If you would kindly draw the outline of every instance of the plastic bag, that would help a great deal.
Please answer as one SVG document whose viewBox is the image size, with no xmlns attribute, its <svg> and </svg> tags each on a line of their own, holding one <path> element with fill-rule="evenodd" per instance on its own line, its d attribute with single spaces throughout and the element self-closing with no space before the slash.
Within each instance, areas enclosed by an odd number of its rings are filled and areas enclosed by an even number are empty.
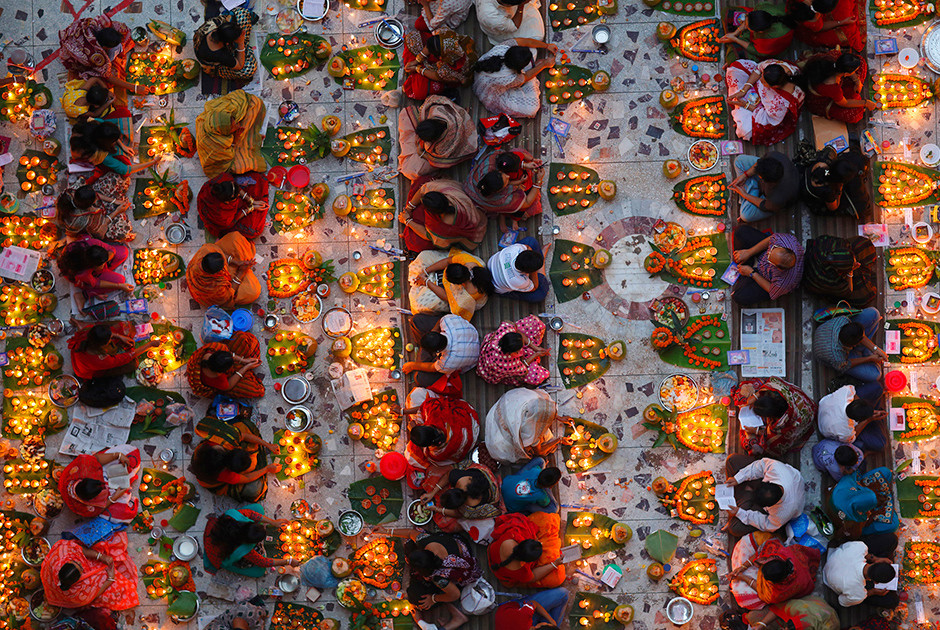
<svg viewBox="0 0 940 630">
<path fill-rule="evenodd" d="M 322 590 L 335 588 L 341 581 L 332 574 L 332 561 L 323 556 L 315 556 L 300 566 L 300 576 L 303 583 L 309 587 L 314 587 Z"/>
<path fill-rule="evenodd" d="M 807 547 L 814 548 L 825 554 L 827 547 L 825 540 L 821 535 L 815 523 L 806 513 L 800 515 L 788 523 L 786 527 L 787 539 L 787 545 L 796 543 Z"/>
<path fill-rule="evenodd" d="M 212 306 L 207 309 L 204 319 L 202 331 L 202 342 L 204 343 L 225 341 L 231 338 L 234 332 L 233 321 L 231 315 L 221 308 L 217 306 Z"/>
<path fill-rule="evenodd" d="M 475 583 L 462 588 L 460 600 L 461 607 L 466 614 L 475 615 L 482 615 L 492 610 L 496 607 L 495 598 L 495 590 L 486 580 L 481 578 Z"/>
</svg>

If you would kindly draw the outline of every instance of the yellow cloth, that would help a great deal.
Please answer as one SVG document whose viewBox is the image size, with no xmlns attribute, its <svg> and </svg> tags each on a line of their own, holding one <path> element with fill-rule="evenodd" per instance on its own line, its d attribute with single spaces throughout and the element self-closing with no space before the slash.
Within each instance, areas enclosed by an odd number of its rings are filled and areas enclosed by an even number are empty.
<svg viewBox="0 0 940 630">
<path fill-rule="evenodd" d="M 194 127 L 198 154 L 206 176 L 212 178 L 222 173 L 241 174 L 248 172 L 267 172 L 267 166 L 261 153 L 262 137 L 260 133 L 266 111 L 262 100 L 241 90 L 237 90 L 226 95 L 206 102 L 204 112 L 197 117 Z"/>
<path fill-rule="evenodd" d="M 216 305 L 222 307 L 228 307 L 252 304 L 260 297 L 261 287 L 259 280 L 250 269 L 241 279 L 241 284 L 236 284 L 233 279 L 238 276 L 235 265 L 227 263 L 220 273 L 208 274 L 202 268 L 202 260 L 208 253 L 219 253 L 228 261 L 230 257 L 234 260 L 244 261 L 254 259 L 256 251 L 254 245 L 238 232 L 231 232 L 215 242 L 203 245 L 187 265 L 187 282 L 190 293 L 202 306 Z"/>
<path fill-rule="evenodd" d="M 88 108 L 87 104 L 83 106 L 76 105 L 76 101 L 86 96 L 88 90 L 80 89 L 86 81 L 82 79 L 71 80 L 66 83 L 64 92 L 60 98 L 61 105 L 67 117 L 71 120 L 77 119 L 79 116 L 88 112 Z"/>
</svg>

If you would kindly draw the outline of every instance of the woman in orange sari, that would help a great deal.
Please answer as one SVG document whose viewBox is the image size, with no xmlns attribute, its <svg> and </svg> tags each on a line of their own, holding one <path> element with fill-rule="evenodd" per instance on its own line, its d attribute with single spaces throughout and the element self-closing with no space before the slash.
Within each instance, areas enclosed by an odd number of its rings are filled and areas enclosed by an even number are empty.
<svg viewBox="0 0 940 630">
<path fill-rule="evenodd" d="M 101 515 L 108 520 L 115 522 L 130 522 L 139 512 L 139 499 L 137 491 L 141 466 L 141 459 L 139 449 L 126 444 L 103 450 L 93 455 L 78 455 L 61 473 L 58 483 L 59 491 L 65 505 L 79 517 L 89 518 Z M 105 477 L 104 466 L 112 467 L 115 461 L 126 469 L 129 486 L 113 488 Z"/>
<path fill-rule="evenodd" d="M 251 270 L 255 263 L 256 247 L 239 232 L 231 232 L 214 243 L 207 243 L 200 248 L 187 266 L 186 274 L 189 291 L 195 300 L 205 307 L 214 305 L 226 308 L 254 303 L 260 296 L 261 290 L 260 282 Z"/>
<path fill-rule="evenodd" d="M 186 370 L 187 381 L 193 393 L 206 398 L 212 398 L 219 393 L 233 398 L 257 398 L 264 395 L 265 387 L 257 375 L 250 371 L 262 365 L 260 357 L 260 344 L 257 337 L 247 332 L 235 332 L 232 338 L 224 342 L 210 342 L 198 349 L 189 359 Z"/>
<path fill-rule="evenodd" d="M 421 405 L 418 420 L 409 432 L 409 441 L 406 453 L 412 466 L 422 470 L 455 465 L 464 460 L 470 453 L 477 441 L 480 429 L 480 421 L 476 411 L 465 400 L 449 397 L 427 398 Z M 419 411 L 415 409 L 406 409 L 405 414 Z"/>
<path fill-rule="evenodd" d="M 537 512 L 529 515 L 514 513 L 497 517 L 495 527 L 491 535 L 492 540 L 487 550 L 487 558 L 494 575 L 502 585 L 509 587 L 553 588 L 561 585 L 565 578 L 565 568 L 561 560 L 560 516 L 556 513 Z"/>
<path fill-rule="evenodd" d="M 127 552 L 128 539 L 126 531 L 115 532 L 114 526 L 102 519 L 94 519 L 83 524 L 71 531 L 63 533 L 63 539 L 54 543 L 42 563 L 40 574 L 46 601 L 51 605 L 72 608 L 98 607 L 116 611 L 129 610 L 139 605 L 137 586 L 137 568 Z"/>
</svg>

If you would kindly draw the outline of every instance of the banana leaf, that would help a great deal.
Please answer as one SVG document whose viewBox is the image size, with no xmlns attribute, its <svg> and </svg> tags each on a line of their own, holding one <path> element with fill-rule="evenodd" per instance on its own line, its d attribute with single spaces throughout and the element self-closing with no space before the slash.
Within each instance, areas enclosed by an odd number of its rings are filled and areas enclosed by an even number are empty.
<svg viewBox="0 0 940 630">
<path fill-rule="evenodd" d="M 586 558 L 605 553 L 622 549 L 625 544 L 615 542 L 610 535 L 612 528 L 620 523 L 605 515 L 584 511 L 578 512 L 568 511 L 564 545 L 579 544 L 582 548 L 581 557 Z M 591 517 L 591 525 L 576 527 L 574 522 L 587 516 Z M 600 530 L 597 537 L 591 532 L 595 530 Z M 587 541 L 589 547 L 584 546 Z"/>
<path fill-rule="evenodd" d="M 652 559 L 664 564 L 671 562 L 678 546 L 678 537 L 670 532 L 663 530 L 658 530 L 648 536 L 644 542 L 644 546 L 647 552 Z"/>
<path fill-rule="evenodd" d="M 893 431 L 893 439 L 898 442 L 918 442 L 932 439 L 940 435 L 940 411 L 933 400 L 924 398 L 897 396 L 891 398 L 891 406 L 895 408 L 921 408 L 929 413 L 919 422 L 923 425 L 916 429 L 909 426 L 907 416 L 911 411 L 905 409 L 905 431 Z"/>
<path fill-rule="evenodd" d="M 13 390 L 30 389 L 36 387 L 47 387 L 50 380 L 62 373 L 63 357 L 51 342 L 40 349 L 33 347 L 26 336 L 8 337 L 6 344 L 6 352 L 9 363 L 3 367 L 3 384 L 5 389 Z M 29 366 L 30 361 L 40 358 L 40 364 L 36 366 Z M 33 376 L 29 375 L 32 370 Z"/>
<path fill-rule="evenodd" d="M 549 276 L 558 302 L 565 302 L 575 299 L 603 282 L 603 271 L 593 266 L 593 260 L 596 250 L 591 246 L 573 241 L 558 238 L 555 242 L 553 257 L 549 271 Z M 577 281 L 583 279 L 582 284 Z"/>
<path fill-rule="evenodd" d="M 403 582 L 406 565 L 404 539 L 396 537 L 381 537 L 375 538 L 356 550 L 351 563 L 355 575 L 364 583 L 382 589 L 389 588 L 393 582 Z"/>
<path fill-rule="evenodd" d="M 571 473 L 580 473 L 589 470 L 609 458 L 612 453 L 605 453 L 597 447 L 597 439 L 606 434 L 612 436 L 605 427 L 580 418 L 574 418 L 575 429 L 570 426 L 566 428 L 566 437 L 573 438 L 574 442 L 570 445 L 566 444 L 561 447 L 564 455 L 567 469 Z M 576 431 L 578 436 L 574 438 Z M 616 441 L 613 447 L 616 448 Z"/>
<path fill-rule="evenodd" d="M 367 524 L 374 525 L 395 521 L 400 517 L 404 500 L 400 481 L 390 481 L 380 477 L 373 477 L 355 482 L 349 486 L 347 494 L 352 509 L 360 513 Z"/>
<path fill-rule="evenodd" d="M 672 345 L 658 353 L 659 358 L 665 362 L 683 369 L 698 369 L 727 370 L 728 351 L 732 349 L 732 343 L 728 326 L 726 321 L 721 320 L 718 326 L 711 324 L 705 325 L 695 335 L 685 340 L 692 349 L 696 358 L 686 356 L 684 347 L 676 344 Z M 695 326 L 698 321 L 708 318 L 715 318 L 715 315 L 698 315 L 690 318 L 686 327 Z M 706 367 L 696 363 L 703 358 L 716 362 L 720 365 Z M 717 348 L 718 354 L 714 354 Z"/>
<path fill-rule="evenodd" d="M 53 405 L 46 390 L 34 390 L 17 391 L 3 398 L 2 435 L 7 438 L 20 439 L 33 435 L 51 435 L 64 429 L 69 424 L 67 410 L 59 408 Z"/>
<path fill-rule="evenodd" d="M 133 275 L 136 284 L 158 284 L 179 279 L 185 275 L 186 265 L 182 257 L 177 253 L 163 249 L 139 248 L 134 250 L 133 261 Z M 175 268 L 169 271 L 165 270 L 167 265 Z M 147 264 L 154 265 L 154 268 L 148 268 Z"/>
<path fill-rule="evenodd" d="M 895 21 L 902 18 L 890 18 L 885 14 L 884 9 L 877 6 L 874 0 L 870 0 L 869 9 L 872 24 L 882 29 L 895 30 L 916 26 L 934 18 L 933 4 L 922 0 L 906 0 L 901 4 L 895 4 L 891 10 L 896 14 L 900 14 L 906 18 L 901 21 Z"/>
<path fill-rule="evenodd" d="M 155 410 L 139 420 L 136 415 L 131 426 L 128 441 L 133 441 L 147 439 L 156 435 L 169 435 L 177 426 L 166 422 L 165 408 L 169 405 L 175 403 L 183 403 L 184 399 L 180 394 L 143 386 L 128 387 L 124 395 L 133 401 L 138 403 L 145 400 L 154 404 Z"/>
<path fill-rule="evenodd" d="M 322 66 L 329 57 L 331 48 L 327 40 L 322 37 L 301 32 L 297 32 L 290 35 L 284 35 L 273 33 L 266 36 L 259 57 L 261 65 L 276 79 L 283 80 L 295 78 L 305 74 L 315 67 Z"/>
<path fill-rule="evenodd" d="M 725 216 L 730 193 L 726 175 L 703 175 L 684 180 L 674 186 L 672 200 L 681 211 L 698 216 Z M 718 202 L 718 207 L 711 207 L 711 202 Z M 717 187 L 717 191 L 711 190 Z"/>
<path fill-rule="evenodd" d="M 177 477 L 163 470 L 154 468 L 143 468 L 142 473 L 142 481 L 139 492 L 144 509 L 153 514 L 177 507 L 195 495 L 195 487 L 183 477 Z"/>
<path fill-rule="evenodd" d="M 551 163 L 548 180 L 549 203 L 555 216 L 563 216 L 579 212 L 594 205 L 599 198 L 597 187 L 601 179 L 595 170 L 577 164 Z M 570 178 L 571 173 L 577 175 L 575 179 Z M 574 191 L 575 187 L 580 187 L 582 191 Z M 571 199 L 577 203 L 570 204 Z M 564 188 L 570 189 L 565 193 Z"/>
<path fill-rule="evenodd" d="M 153 331 L 149 338 L 156 341 L 160 344 L 152 348 L 138 358 L 149 357 L 161 363 L 164 373 L 176 370 L 184 366 L 190 357 L 198 349 L 192 331 L 164 322 L 153 324 Z M 136 343 L 137 348 L 143 346 L 148 340 L 142 340 Z"/>
<path fill-rule="evenodd" d="M 610 367 L 610 360 L 607 356 L 607 344 L 599 338 L 579 333 L 562 333 L 558 349 L 557 364 L 564 386 L 568 389 L 585 385 L 603 376 Z M 594 344 L 588 347 L 587 343 Z"/>
<path fill-rule="evenodd" d="M 664 0 L 650 7 L 655 10 L 676 15 L 691 17 L 706 17 L 714 15 L 715 5 L 712 0 L 696 0 L 696 2 L 692 2 L 684 0 Z"/>
<path fill-rule="evenodd" d="M 389 160 L 392 148 L 392 142 L 388 126 L 358 130 L 342 137 L 349 143 L 351 147 L 346 157 L 353 161 L 368 163 L 377 163 L 381 165 Z M 376 154 L 374 150 L 376 146 L 381 148 L 381 153 Z"/>
<path fill-rule="evenodd" d="M 940 203 L 940 191 L 935 187 L 935 183 L 940 179 L 940 171 L 907 163 L 888 161 L 879 161 L 874 164 L 873 171 L 876 204 L 889 208 L 918 207 Z M 909 172 L 914 181 L 922 185 L 921 192 L 912 196 L 911 180 L 899 186 L 902 195 L 898 196 L 892 194 L 887 196 L 884 187 L 891 183 L 883 180 L 889 179 L 888 171 L 894 169 L 901 169 Z"/>
<path fill-rule="evenodd" d="M 615 15 L 619 6 L 616 0 L 609 0 L 601 2 L 597 0 L 574 0 L 570 2 L 549 4 L 549 18 L 554 31 L 559 31 L 577 27 L 594 21 L 603 15 Z"/>
<path fill-rule="evenodd" d="M 310 360 L 304 356 L 303 349 L 309 347 L 311 343 L 316 343 L 312 337 L 301 332 L 296 331 L 278 330 L 273 337 L 269 338 L 267 342 L 267 363 L 271 376 L 276 379 L 286 377 L 306 369 Z M 285 350 L 283 354 L 279 351 L 283 348 Z"/>
<path fill-rule="evenodd" d="M 396 214 L 394 189 L 390 188 L 369 189 L 362 194 L 356 194 L 351 197 L 352 208 L 347 218 L 366 227 L 391 228 L 394 224 L 394 219 Z"/>
<path fill-rule="evenodd" d="M 313 630 L 319 627 L 324 618 L 322 614 L 314 608 L 303 605 L 278 601 L 271 616 L 271 622 L 268 630 L 294 630 L 298 629 Z"/>
<path fill-rule="evenodd" d="M 723 96 L 706 96 L 688 100 L 677 105 L 669 115 L 672 128 L 678 133 L 694 138 L 720 139 L 725 137 L 727 129 L 727 118 L 728 108 Z"/>
<path fill-rule="evenodd" d="M 898 479 L 896 483 L 900 516 L 904 518 L 937 518 L 936 513 L 940 508 L 940 477 L 931 475 L 920 475 L 916 476 L 909 476 L 903 479 Z M 928 486 L 918 486 L 917 482 L 926 482 Z M 922 502 L 919 497 L 926 496 L 926 501 Z"/>
<path fill-rule="evenodd" d="M 320 536 L 316 530 L 316 521 L 308 519 L 299 519 L 291 521 L 280 528 L 277 535 L 268 537 L 263 544 L 266 557 L 277 559 L 293 556 L 304 562 L 315 556 L 330 556 L 337 550 L 342 543 L 342 538 L 339 532 L 335 529 L 326 537 Z M 301 536 L 303 544 L 288 546 L 290 542 L 279 540 L 282 534 L 288 536 Z M 292 529 L 295 525 L 299 525 L 299 529 Z"/>
<path fill-rule="evenodd" d="M 552 105 L 561 105 L 571 103 L 591 95 L 595 92 L 592 81 L 594 72 L 586 68 L 570 64 L 559 64 L 543 74 L 542 84 L 547 100 Z"/>
<path fill-rule="evenodd" d="M 718 19 L 710 18 L 681 26 L 673 37 L 663 44 L 667 51 L 694 61 L 716 63 L 720 60 L 721 45 L 718 40 L 722 33 L 721 25 Z M 699 45 L 699 51 L 688 50 L 685 45 L 690 44 Z"/>
<path fill-rule="evenodd" d="M 8 215 L 0 216 L 0 231 L 3 235 L 0 239 L 0 247 L 16 246 L 41 251 L 47 250 L 59 237 L 59 231 L 55 221 L 37 216 L 32 213 L 25 213 L 18 215 Z"/>
<path fill-rule="evenodd" d="M 278 127 L 269 127 L 262 142 L 261 149 L 262 155 L 270 166 L 280 165 L 285 167 L 312 162 L 324 158 L 330 151 L 330 137 L 315 126 L 307 128 L 280 126 Z"/>
<path fill-rule="evenodd" d="M 393 370 L 398 368 L 402 349 L 401 333 L 399 327 L 380 327 L 367 330 L 357 334 L 350 338 L 352 343 L 352 351 L 350 357 L 354 362 L 364 366 Z M 372 349 L 367 347 L 370 341 L 375 341 L 380 346 Z M 390 348 L 384 347 L 384 343 L 389 340 L 393 341 Z"/>
<path fill-rule="evenodd" d="M 174 616 L 182 618 L 186 618 L 190 617 L 196 613 L 198 599 L 195 593 L 191 591 L 183 591 L 177 593 L 175 597 L 170 598 L 170 602 L 167 610 L 168 614 Z"/>
<path fill-rule="evenodd" d="M 901 354 L 889 354 L 889 362 L 894 363 L 905 363 L 913 365 L 922 364 L 936 359 L 938 347 L 937 336 L 940 331 L 940 324 L 928 320 L 906 319 L 893 319 L 888 321 L 887 330 L 901 330 L 900 339 Z M 927 337 L 921 337 L 917 334 L 912 337 L 906 337 L 904 327 L 914 325 L 913 331 L 917 333 L 922 330 L 927 333 Z M 925 355 L 918 357 L 904 354 L 905 349 L 923 351 Z M 912 345 L 918 340 L 927 342 L 925 346 L 921 348 Z"/>
<path fill-rule="evenodd" d="M 389 388 L 374 394 L 372 400 L 364 401 L 344 411 L 344 415 L 349 423 L 360 423 L 363 428 L 363 434 L 360 441 L 369 448 L 390 451 L 396 449 L 402 424 L 401 406 L 396 389 Z"/>
<path fill-rule="evenodd" d="M 612 600 L 597 593 L 578 591 L 573 598 L 574 604 L 570 609 L 569 616 L 569 627 L 573 630 L 586 627 L 592 630 L 622 630 L 625 626 L 613 617 L 613 613 L 619 604 Z M 608 621 L 606 617 L 597 618 L 593 616 L 594 611 L 611 614 Z M 582 625 L 582 619 L 588 619 L 588 626 Z"/>
<path fill-rule="evenodd" d="M 346 85 L 346 81 L 351 81 L 353 89 L 376 90 L 394 90 L 398 88 L 401 65 L 397 52 L 386 49 L 379 45 L 372 45 L 338 52 L 336 56 L 342 59 L 346 65 L 346 75 L 334 78 L 336 82 Z M 373 62 L 379 62 L 360 70 L 360 66 Z"/>
<path fill-rule="evenodd" d="M 4 480 L 12 480 L 15 484 L 5 490 L 9 493 L 15 495 L 36 494 L 51 484 L 55 483 L 53 476 L 57 467 L 55 463 L 49 460 L 43 459 L 36 461 L 30 460 L 29 465 L 44 464 L 46 466 L 38 471 L 28 470 L 17 470 L 24 467 L 28 464 L 22 459 L 7 460 L 7 464 L 14 469 L 10 472 L 4 472 Z M 38 487 L 33 487 L 32 482 L 40 482 Z"/>
<path fill-rule="evenodd" d="M 320 466 L 319 452 L 322 447 L 322 442 L 320 437 L 312 433 L 290 433 L 289 438 L 287 429 L 279 429 L 273 436 L 273 443 L 279 446 L 280 453 L 272 456 L 273 460 L 281 464 L 281 469 L 276 476 L 282 480 L 299 477 Z M 310 452 L 311 447 L 314 452 Z"/>
</svg>

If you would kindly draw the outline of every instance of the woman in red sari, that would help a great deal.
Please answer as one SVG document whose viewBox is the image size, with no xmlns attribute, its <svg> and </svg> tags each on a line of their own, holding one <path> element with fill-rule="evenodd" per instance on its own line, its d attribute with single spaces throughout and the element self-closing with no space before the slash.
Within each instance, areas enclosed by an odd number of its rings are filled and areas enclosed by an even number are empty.
<svg viewBox="0 0 940 630">
<path fill-rule="evenodd" d="M 461 247 L 472 252 L 484 240 L 488 219 L 466 194 L 458 182 L 444 179 L 433 180 L 427 176 L 414 180 L 409 193 L 409 200 L 404 211 L 400 212 L 399 219 L 403 227 L 402 237 L 409 251 L 419 252 L 431 249 L 448 249 L 452 247 Z"/>
<path fill-rule="evenodd" d="M 465 181 L 464 190 L 474 203 L 485 213 L 498 215 L 500 219 L 500 227 L 503 228 L 507 215 L 514 220 L 522 220 L 542 213 L 541 198 L 541 190 L 542 178 L 545 172 L 540 161 L 535 160 L 526 150 L 517 148 L 512 150 L 491 152 L 481 157 L 473 163 L 470 174 Z"/>
<path fill-rule="evenodd" d="M 776 538 L 771 538 L 759 546 L 754 557 L 743 563 L 729 574 L 732 580 L 742 580 L 748 583 L 756 592 L 761 601 L 767 604 L 779 604 L 794 598 L 809 596 L 814 590 L 821 557 L 819 550 L 796 544 L 785 546 Z M 740 575 L 753 565 L 759 566 L 757 577 Z"/>
<path fill-rule="evenodd" d="M 779 458 L 802 447 L 816 428 L 817 404 L 797 386 L 776 377 L 748 379 L 739 383 L 732 393 L 733 403 L 740 408 L 750 408 L 765 424 L 761 427 L 752 430 L 741 426 L 739 439 L 744 450 L 750 455 L 759 457 L 766 456 Z"/>
<path fill-rule="evenodd" d="M 54 543 L 42 563 L 40 574 L 46 600 L 50 605 L 73 609 L 89 607 L 105 608 L 114 611 L 129 610 L 139 605 L 137 568 L 127 552 L 128 539 L 126 531 L 115 532 L 104 520 L 96 519 L 63 534 L 63 539 Z"/>
<path fill-rule="evenodd" d="M 438 467 L 452 466 L 464 460 L 470 453 L 478 438 L 480 430 L 480 421 L 477 413 L 465 400 L 449 397 L 428 398 L 421 406 L 418 420 L 409 432 L 409 442 L 406 454 L 412 466 L 422 470 Z M 405 410 L 405 414 L 418 410 Z"/>
<path fill-rule="evenodd" d="M 71 352 L 72 369 L 75 375 L 82 379 L 121 375 L 133 371 L 136 367 L 136 359 L 152 348 L 157 346 L 158 342 L 151 340 L 136 350 L 130 331 L 125 329 L 125 324 L 98 324 L 80 329 L 67 341 Z"/>
<path fill-rule="evenodd" d="M 492 541 L 487 548 L 487 558 L 494 575 L 502 585 L 509 587 L 553 588 L 561 585 L 565 578 L 565 568 L 561 561 L 560 516 L 556 513 L 537 512 L 529 515 L 514 513 L 497 517 L 495 527 L 491 535 Z"/>
<path fill-rule="evenodd" d="M 204 345 L 191 356 L 187 364 L 186 373 L 187 381 L 193 393 L 206 398 L 212 398 L 217 394 L 221 393 L 233 398 L 258 398 L 265 394 L 265 386 L 252 370 L 261 366 L 260 353 L 260 344 L 257 337 L 247 332 L 235 332 L 232 338 L 224 342 L 211 342 Z"/>
<path fill-rule="evenodd" d="M 865 42 L 860 26 L 867 19 L 867 15 L 858 11 L 859 3 L 855 0 L 813 0 L 809 3 L 805 0 L 790 0 L 787 13 L 796 21 L 795 35 L 802 41 L 815 48 L 835 48 L 850 49 L 857 52 L 865 52 Z"/>
<path fill-rule="evenodd" d="M 65 29 L 59 32 L 61 50 L 60 59 L 72 78 L 88 79 L 97 77 L 116 87 L 128 90 L 135 94 L 144 95 L 151 93 L 149 88 L 132 84 L 125 80 L 126 55 L 134 46 L 129 27 L 121 22 L 114 21 L 105 14 L 92 18 L 83 18 L 75 20 Z"/>
<path fill-rule="evenodd" d="M 799 73 L 798 67 L 786 62 L 772 59 L 759 63 L 746 59 L 739 59 L 728 65 L 725 77 L 737 136 L 756 145 L 772 145 L 790 136 L 796 129 L 799 113 L 805 97 L 803 90 L 793 82 L 793 77 Z"/>
<path fill-rule="evenodd" d="M 250 172 L 232 177 L 230 173 L 223 173 L 204 183 L 197 197 L 197 210 L 207 232 L 217 238 L 234 231 L 240 232 L 248 239 L 254 239 L 260 236 L 265 226 L 268 209 L 268 182 L 263 173 Z"/>
<path fill-rule="evenodd" d="M 58 484 L 60 494 L 66 506 L 80 517 L 88 518 L 99 516 L 115 522 L 129 522 L 137 515 L 139 508 L 138 488 L 141 464 L 139 449 L 129 445 L 122 445 L 117 447 L 102 450 L 94 455 L 79 455 L 61 472 Z M 126 469 L 129 485 L 113 489 L 105 477 L 105 467 L 113 464 L 117 462 Z"/>
<path fill-rule="evenodd" d="M 426 26 L 422 17 L 416 23 L 416 30 L 406 33 L 403 54 L 403 65 L 406 77 L 401 89 L 405 95 L 420 102 L 429 96 L 443 93 L 449 88 L 456 93 L 456 89 L 469 83 L 477 59 L 472 38 L 447 29 L 440 29 L 433 36 Z"/>
<path fill-rule="evenodd" d="M 877 109 L 877 102 L 863 98 L 863 87 L 867 74 L 867 62 L 857 54 L 830 51 L 814 55 L 807 60 L 803 72 L 807 86 L 806 107 L 812 114 L 848 123 L 859 123 L 866 112 Z"/>
</svg>

